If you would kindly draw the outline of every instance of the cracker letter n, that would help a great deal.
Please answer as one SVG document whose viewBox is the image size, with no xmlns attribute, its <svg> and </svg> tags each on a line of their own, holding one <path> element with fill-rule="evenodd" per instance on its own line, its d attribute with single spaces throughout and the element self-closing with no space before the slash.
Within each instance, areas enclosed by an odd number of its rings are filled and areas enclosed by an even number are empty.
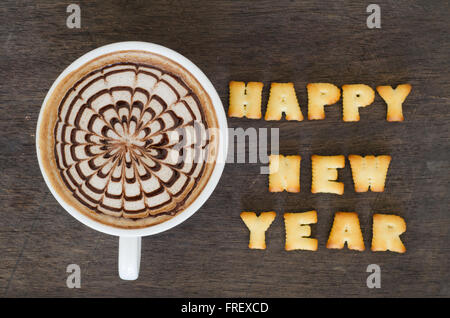
<svg viewBox="0 0 450 318">
<path fill-rule="evenodd" d="M 342 195 L 344 191 L 344 184 L 341 182 L 336 182 L 338 175 L 337 168 L 343 168 L 345 165 L 345 158 L 343 155 L 333 156 L 322 156 L 314 155 L 311 157 L 312 165 L 312 180 L 311 193 L 333 193 Z"/>
<path fill-rule="evenodd" d="M 404 119 L 402 109 L 402 104 L 411 91 L 411 84 L 401 84 L 394 89 L 390 86 L 379 86 L 376 88 L 379 94 L 387 104 L 387 121 L 403 121 Z"/>
<path fill-rule="evenodd" d="M 335 216 L 331 231 L 328 240 L 326 247 L 330 249 L 342 249 L 347 242 L 347 248 L 354 250 L 363 251 L 365 248 L 362 234 L 361 232 L 358 214 L 353 212 L 337 212 Z"/>
<path fill-rule="evenodd" d="M 340 98 L 340 89 L 336 86 L 332 84 L 328 83 L 307 83 L 308 99 L 308 119 L 312 120 L 325 119 L 324 105 L 330 105 L 335 104 Z"/>
<path fill-rule="evenodd" d="M 367 192 L 370 186 L 371 192 L 383 192 L 384 190 L 386 177 L 391 158 L 390 156 L 386 155 L 375 156 L 369 155 L 364 157 L 357 155 L 349 155 L 348 157 L 350 162 L 354 184 L 356 192 Z"/>
<path fill-rule="evenodd" d="M 317 223 L 317 211 L 308 211 L 310 212 L 298 213 L 285 213 L 284 215 L 286 235 L 286 239 L 285 248 L 287 251 L 296 250 L 304 250 L 317 251 L 318 243 L 317 239 L 309 238 L 311 234 L 311 227 L 307 224 L 312 224 Z"/>
<path fill-rule="evenodd" d="M 230 81 L 229 86 L 229 108 L 228 113 L 229 117 L 245 117 L 253 119 L 261 119 L 261 96 L 263 87 L 263 83 L 257 82 L 250 82 L 246 84 L 243 82 Z"/>
<path fill-rule="evenodd" d="M 359 110 L 360 107 L 365 107 L 371 104 L 374 100 L 375 94 L 373 89 L 367 85 L 363 84 L 353 84 L 349 85 L 343 85 L 342 89 L 343 101 L 343 121 L 360 121 Z"/>
<path fill-rule="evenodd" d="M 298 156 L 269 155 L 269 192 L 281 192 L 285 190 L 288 192 L 300 192 L 300 165 L 301 157 L 297 155 Z"/>
<path fill-rule="evenodd" d="M 406 231 L 406 224 L 403 218 L 399 216 L 395 215 L 378 214 L 374 214 L 373 219 L 373 232 L 372 245 L 371 250 L 374 251 L 387 251 L 387 250 L 400 253 L 404 253 L 406 249 L 401 240 L 400 235 Z"/>
<path fill-rule="evenodd" d="M 242 212 L 240 215 L 247 227 L 250 231 L 250 235 L 249 248 L 254 249 L 266 249 L 265 238 L 265 233 L 275 218 L 276 213 L 272 211 L 270 212 L 263 212 L 257 217 L 255 212 Z"/>
<path fill-rule="evenodd" d="M 296 95 L 293 83 L 272 83 L 271 86 L 269 99 L 265 116 L 265 120 L 280 120 L 284 111 L 287 120 L 293 120 L 302 121 L 303 117 Z"/>
</svg>

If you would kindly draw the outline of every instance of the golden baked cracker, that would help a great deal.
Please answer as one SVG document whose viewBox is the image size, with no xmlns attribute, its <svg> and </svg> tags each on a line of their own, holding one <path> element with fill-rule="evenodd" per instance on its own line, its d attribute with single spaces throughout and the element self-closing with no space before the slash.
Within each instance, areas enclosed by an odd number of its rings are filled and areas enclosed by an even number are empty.
<svg viewBox="0 0 450 318">
<path fill-rule="evenodd" d="M 374 214 L 373 219 L 373 231 L 372 244 L 371 251 L 386 251 L 388 250 L 393 252 L 404 253 L 406 249 L 401 240 L 400 235 L 406 231 L 406 224 L 403 218 L 399 216 L 395 215 L 378 214 Z"/>
<path fill-rule="evenodd" d="M 333 193 L 342 195 L 344 192 L 344 184 L 341 182 L 336 182 L 338 175 L 337 168 L 343 168 L 345 165 L 345 158 L 343 155 L 331 156 L 324 156 L 314 155 L 311 157 L 312 167 L 312 180 L 311 193 Z"/>
<path fill-rule="evenodd" d="M 266 249 L 265 238 L 265 233 L 275 218 L 277 214 L 273 211 L 269 212 L 264 212 L 260 213 L 260 216 L 256 216 L 256 212 L 242 212 L 240 215 L 245 224 L 250 231 L 249 248 L 254 249 Z"/>
<path fill-rule="evenodd" d="M 228 117 L 245 117 L 253 119 L 261 119 L 261 102 L 262 90 L 264 85 L 260 82 L 249 82 L 246 84 L 243 82 L 231 81 L 229 84 L 229 104 Z"/>
<path fill-rule="evenodd" d="M 343 85 L 342 89 L 343 103 L 343 121 L 360 121 L 359 111 L 359 107 L 365 107 L 369 105 L 374 101 L 375 93 L 373 89 L 369 86 L 364 84 L 353 84 L 349 85 Z"/>
<path fill-rule="evenodd" d="M 384 190 L 386 177 L 389 165 L 391 161 L 391 156 L 387 155 L 374 156 L 370 155 L 364 157 L 357 155 L 349 155 L 348 157 L 350 162 L 354 184 L 356 192 L 367 192 L 370 186 L 371 192 L 383 192 Z"/>
<path fill-rule="evenodd" d="M 276 155 L 269 155 L 269 192 L 281 192 L 285 190 L 288 192 L 300 192 L 300 168 L 301 156 L 295 155 L 290 156 Z"/>
<path fill-rule="evenodd" d="M 340 98 L 341 93 L 339 88 L 333 84 L 327 83 L 307 83 L 308 101 L 308 120 L 315 120 L 324 119 L 325 115 L 324 106 L 329 105 L 335 104 Z"/>
<path fill-rule="evenodd" d="M 387 105 L 387 121 L 403 121 L 404 119 L 402 109 L 402 104 L 411 91 L 411 84 L 401 84 L 394 89 L 390 86 L 378 86 L 376 89 Z"/>
<path fill-rule="evenodd" d="M 359 221 L 358 214 L 353 212 L 336 212 L 331 230 L 326 247 L 330 249 L 342 249 L 347 242 L 347 248 L 354 250 L 363 251 L 365 248 L 362 234 Z"/>
<path fill-rule="evenodd" d="M 282 117 L 282 113 L 284 112 L 287 120 L 292 120 L 303 121 L 303 116 L 296 95 L 293 83 L 272 83 L 271 86 L 269 99 L 265 116 L 265 120 L 280 120 Z"/>
<path fill-rule="evenodd" d="M 285 213 L 284 215 L 286 236 L 285 250 L 289 251 L 292 250 L 305 250 L 316 251 L 318 247 L 318 240 L 313 238 L 308 238 L 311 234 L 311 227 L 307 224 L 312 224 L 317 223 L 317 212 L 313 210 L 308 212 L 298 213 Z"/>
</svg>

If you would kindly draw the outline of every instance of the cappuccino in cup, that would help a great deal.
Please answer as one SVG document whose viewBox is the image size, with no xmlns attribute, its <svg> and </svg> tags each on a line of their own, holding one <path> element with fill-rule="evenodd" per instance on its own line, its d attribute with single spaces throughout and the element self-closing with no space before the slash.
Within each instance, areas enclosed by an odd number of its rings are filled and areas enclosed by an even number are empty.
<svg viewBox="0 0 450 318">
<path fill-rule="evenodd" d="M 60 80 L 47 98 L 42 110 L 38 141 L 41 167 L 44 171 L 52 188 L 62 200 L 77 211 L 101 224 L 124 229 L 140 229 L 165 222 L 184 211 L 202 192 L 210 177 L 215 165 L 219 138 L 210 132 L 218 128 L 216 113 L 210 97 L 199 81 L 183 66 L 160 54 L 137 50 L 123 50 L 101 55 L 83 64 Z"/>
</svg>

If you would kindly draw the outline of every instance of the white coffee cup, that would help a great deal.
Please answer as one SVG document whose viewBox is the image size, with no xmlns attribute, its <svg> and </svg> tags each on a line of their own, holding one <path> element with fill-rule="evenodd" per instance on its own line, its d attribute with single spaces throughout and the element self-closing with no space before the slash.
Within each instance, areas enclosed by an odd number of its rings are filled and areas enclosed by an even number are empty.
<svg viewBox="0 0 450 318">
<path fill-rule="evenodd" d="M 127 280 L 134 280 L 138 278 L 140 265 L 141 251 L 141 237 L 156 234 L 167 230 L 183 222 L 195 213 L 202 206 L 212 193 L 222 174 L 226 158 L 228 139 L 227 122 L 222 103 L 213 85 L 200 69 L 189 60 L 177 52 L 162 46 L 150 43 L 132 41 L 134 42 L 120 42 L 106 45 L 86 53 L 71 64 L 60 74 L 48 92 L 42 105 L 37 125 L 36 142 L 39 165 L 45 181 L 51 192 L 63 208 L 80 222 L 98 231 L 112 235 L 119 236 L 119 250 L 118 265 L 120 278 Z M 66 202 L 56 191 L 43 167 L 39 139 L 44 107 L 60 81 L 64 79 L 68 74 L 82 66 L 87 62 L 105 54 L 126 50 L 141 50 L 162 55 L 174 61 L 182 66 L 194 76 L 211 99 L 216 115 L 220 133 L 216 161 L 214 168 L 205 187 L 195 200 L 183 211 L 167 221 L 144 228 L 134 229 L 117 228 L 96 221 L 77 210 Z"/>
</svg>

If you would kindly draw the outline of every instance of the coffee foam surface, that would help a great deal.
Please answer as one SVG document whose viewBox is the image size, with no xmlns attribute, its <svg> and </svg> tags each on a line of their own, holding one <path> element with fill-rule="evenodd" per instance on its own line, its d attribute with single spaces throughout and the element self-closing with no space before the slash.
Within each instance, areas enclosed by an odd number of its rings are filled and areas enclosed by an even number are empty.
<svg viewBox="0 0 450 318">
<path fill-rule="evenodd" d="M 200 192 L 204 185 L 211 172 L 211 165 L 206 162 L 210 142 L 207 130 L 209 125 L 214 126 L 215 120 L 211 121 L 211 107 L 205 112 L 204 104 L 205 96 L 198 88 L 192 89 L 186 81 L 174 71 L 181 70 L 181 74 L 186 74 L 185 70 L 174 68 L 165 69 L 163 64 L 148 64 L 141 61 L 132 62 L 124 58 L 116 62 L 102 66 L 89 72 L 67 89 L 58 106 L 53 130 L 54 160 L 62 182 L 76 200 L 84 206 L 84 211 L 105 223 L 122 227 L 140 227 L 154 224 L 168 219 L 183 210 Z"/>
</svg>

